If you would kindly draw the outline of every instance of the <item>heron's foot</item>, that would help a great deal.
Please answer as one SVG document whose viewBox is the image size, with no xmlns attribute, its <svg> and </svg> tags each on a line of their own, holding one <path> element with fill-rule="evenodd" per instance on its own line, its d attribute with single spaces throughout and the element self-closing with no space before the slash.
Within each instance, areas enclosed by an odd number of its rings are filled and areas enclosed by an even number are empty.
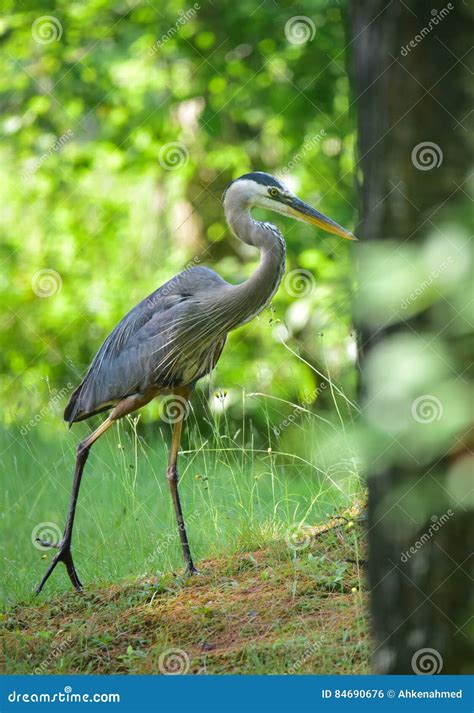
<svg viewBox="0 0 474 713">
<path fill-rule="evenodd" d="M 200 575 L 200 571 L 192 564 L 186 566 L 186 571 L 185 569 L 186 576 L 193 576 Z"/>
<path fill-rule="evenodd" d="M 48 579 L 56 567 L 59 562 L 63 562 L 66 568 L 67 572 L 72 584 L 77 591 L 82 591 L 82 585 L 77 575 L 72 557 L 70 542 L 63 542 L 58 545 L 52 545 L 49 543 L 44 543 L 38 539 L 45 547 L 54 547 L 58 549 L 58 553 L 54 557 L 39 585 L 36 590 L 36 595 L 39 595 Z"/>
</svg>

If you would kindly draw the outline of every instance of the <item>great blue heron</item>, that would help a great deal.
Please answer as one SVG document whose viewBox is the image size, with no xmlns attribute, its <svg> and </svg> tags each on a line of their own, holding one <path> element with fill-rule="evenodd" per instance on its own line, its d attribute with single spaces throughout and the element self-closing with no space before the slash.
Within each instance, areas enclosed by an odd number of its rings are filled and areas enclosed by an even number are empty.
<svg viewBox="0 0 474 713">
<path fill-rule="evenodd" d="M 238 285 L 231 285 L 213 271 L 202 266 L 192 267 L 175 276 L 132 309 L 110 333 L 93 360 L 82 382 L 72 395 L 65 410 L 64 419 L 70 424 L 84 420 L 104 411 L 111 410 L 106 420 L 78 446 L 71 500 L 62 540 L 54 557 L 37 589 L 38 595 L 59 561 L 63 562 L 73 586 L 79 591 L 82 587 L 74 566 L 71 550 L 72 533 L 77 500 L 83 471 L 91 446 L 114 422 L 148 403 L 158 395 L 173 394 L 178 400 L 167 471 L 167 476 L 177 520 L 186 569 L 191 574 L 196 572 L 192 559 L 178 491 L 177 459 L 184 414 L 183 404 L 187 404 L 196 382 L 214 368 L 221 354 L 229 331 L 248 322 L 266 307 L 277 290 L 285 270 L 285 241 L 278 228 L 271 224 L 254 220 L 250 212 L 253 207 L 261 207 L 311 224 L 348 239 L 355 239 L 351 233 L 301 200 L 278 179 L 262 172 L 244 174 L 229 185 L 223 196 L 225 216 L 232 233 L 240 240 L 259 249 L 261 254 L 259 266 L 248 280 Z"/>
</svg>

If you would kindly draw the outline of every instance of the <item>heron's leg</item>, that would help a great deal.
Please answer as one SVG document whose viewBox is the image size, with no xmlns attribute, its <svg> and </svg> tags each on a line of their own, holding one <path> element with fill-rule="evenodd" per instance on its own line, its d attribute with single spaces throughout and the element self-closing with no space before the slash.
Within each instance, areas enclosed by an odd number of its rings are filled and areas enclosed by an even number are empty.
<svg viewBox="0 0 474 713">
<path fill-rule="evenodd" d="M 173 430 L 167 473 L 167 477 L 175 511 L 186 569 L 189 574 L 195 574 L 197 571 L 193 563 L 188 540 L 178 489 L 178 479 L 177 460 L 183 423 L 184 413 L 175 423 Z M 190 392 L 186 392 L 188 397 Z"/>
<path fill-rule="evenodd" d="M 94 432 L 80 443 L 77 449 L 77 454 L 75 471 L 74 475 L 71 499 L 62 540 L 58 547 L 58 552 L 53 559 L 41 581 L 36 591 L 37 596 L 40 593 L 44 585 L 55 568 L 58 562 L 63 562 L 66 567 L 69 577 L 76 590 L 80 590 L 82 585 L 77 575 L 72 558 L 71 547 L 72 534 L 77 501 L 84 467 L 87 460 L 90 448 L 93 444 L 114 422 L 110 416 Z M 51 546 L 49 543 L 41 542 L 45 546 Z"/>
</svg>

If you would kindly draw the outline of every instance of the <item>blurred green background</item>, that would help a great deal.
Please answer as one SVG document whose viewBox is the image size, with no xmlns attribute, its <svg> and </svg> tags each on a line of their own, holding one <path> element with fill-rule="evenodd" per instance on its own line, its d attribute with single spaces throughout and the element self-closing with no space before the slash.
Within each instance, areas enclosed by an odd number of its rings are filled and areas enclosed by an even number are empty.
<svg viewBox="0 0 474 713">
<path fill-rule="evenodd" d="M 282 175 L 300 195 L 350 229 L 354 223 L 353 151 L 355 130 L 349 113 L 348 82 L 344 67 L 344 21 L 339 4 L 313 0 L 299 4 L 242 2 L 221 7 L 209 2 L 188 6 L 180 2 L 58 2 L 42 4 L 43 23 L 37 23 L 38 10 L 35 2 L 12 3 L 2 19 L 2 52 L 0 82 L 3 103 L 1 181 L 5 201 L 2 224 L 2 390 L 7 402 L 1 416 L 8 421 L 27 421 L 53 397 L 52 409 L 60 416 L 67 394 L 80 378 L 106 334 L 132 306 L 187 264 L 209 265 L 230 281 L 243 281 L 256 266 L 258 254 L 228 235 L 220 198 L 230 180 L 253 169 Z M 350 313 L 351 273 L 348 244 L 299 224 L 275 218 L 288 241 L 288 277 L 266 314 L 232 335 L 213 381 L 219 390 L 225 390 L 229 418 L 242 419 L 240 390 L 265 392 L 292 402 L 318 403 L 318 408 L 334 408 L 329 390 L 319 389 L 321 378 L 311 367 L 328 375 L 352 395 L 354 384 L 354 349 Z M 302 26 L 304 43 L 287 22 L 302 14 L 313 24 Z M 265 422 L 256 402 L 246 406 L 261 431 Z M 271 403 L 279 419 L 293 408 Z M 288 341 L 297 356 L 282 347 L 281 338 Z M 63 386 L 69 391 L 54 399 Z M 147 411 L 157 416 L 157 405 Z"/>
</svg>

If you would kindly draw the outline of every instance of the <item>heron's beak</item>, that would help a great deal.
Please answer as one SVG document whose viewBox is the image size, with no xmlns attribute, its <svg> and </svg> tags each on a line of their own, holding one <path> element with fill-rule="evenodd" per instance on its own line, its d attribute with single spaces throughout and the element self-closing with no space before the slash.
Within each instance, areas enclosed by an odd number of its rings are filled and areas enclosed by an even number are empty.
<svg viewBox="0 0 474 713">
<path fill-rule="evenodd" d="M 288 214 L 300 220 L 316 226 L 329 233 L 335 234 L 349 240 L 358 240 L 353 234 L 328 217 L 313 208 L 298 198 L 294 198 L 287 204 L 288 210 Z"/>
</svg>

